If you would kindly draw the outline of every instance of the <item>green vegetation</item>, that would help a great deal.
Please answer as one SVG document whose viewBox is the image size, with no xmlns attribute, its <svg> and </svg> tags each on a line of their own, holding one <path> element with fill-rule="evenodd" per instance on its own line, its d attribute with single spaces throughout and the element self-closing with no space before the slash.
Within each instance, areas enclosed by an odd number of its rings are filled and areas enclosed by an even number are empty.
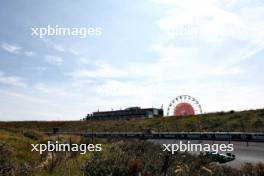
<svg viewBox="0 0 264 176">
<path fill-rule="evenodd" d="M 253 165 L 248 163 L 244 165 L 239 169 L 232 168 L 224 165 L 220 165 L 213 162 L 211 158 L 202 154 L 198 155 L 192 155 L 188 153 L 177 153 L 173 155 L 162 150 L 161 146 L 146 141 L 138 140 L 133 140 L 107 141 L 96 141 L 103 143 L 103 152 L 91 152 L 83 155 L 73 152 L 47 152 L 42 155 L 31 151 L 30 143 L 37 143 L 55 139 L 62 142 L 69 140 L 84 143 L 91 143 L 90 139 L 85 138 L 81 138 L 77 136 L 54 136 L 51 138 L 34 131 L 20 132 L 22 131 L 9 131 L 1 130 L 0 137 L 0 175 L 11 176 L 71 176 L 106 176 L 110 175 L 117 176 L 135 176 L 139 175 L 146 176 L 190 176 L 207 175 L 222 176 L 253 175 L 260 176 L 264 174 L 264 165 L 260 163 L 256 165 Z"/>
<path fill-rule="evenodd" d="M 40 133 L 44 131 L 52 131 L 54 127 L 63 131 L 143 131 L 149 129 L 157 131 L 241 131 L 256 132 L 263 131 L 264 125 L 264 110 L 251 111 L 204 114 L 199 116 L 175 118 L 159 118 L 135 120 L 115 121 L 77 121 L 55 122 L 0 122 L 0 175 L 7 175 L 14 176 L 18 175 L 25 176 L 59 176 L 63 175 L 68 176 L 105 176 L 109 175 L 118 176 L 134 176 L 138 175 L 147 176 L 159 176 L 166 175 L 170 176 L 205 175 L 236 175 L 264 175 L 264 164 L 253 165 L 248 163 L 237 169 L 217 164 L 210 159 L 202 155 L 197 156 L 186 153 L 177 153 L 173 155 L 162 151 L 161 146 L 149 142 L 138 140 L 106 140 L 94 141 L 91 139 L 78 136 L 67 135 L 51 136 Z M 88 152 L 84 155 L 74 152 L 45 152 L 42 156 L 37 152 L 31 152 L 31 144 L 42 143 L 49 141 L 72 142 L 81 144 L 98 143 L 103 143 L 103 152 Z"/>
<path fill-rule="evenodd" d="M 81 155 L 77 153 L 71 152 L 46 152 L 41 155 L 37 152 L 32 152 L 31 149 L 32 149 L 31 144 L 40 143 L 46 143 L 49 139 L 49 141 L 53 141 L 57 140 L 61 142 L 69 141 L 69 140 L 75 143 L 89 143 L 90 141 L 82 138 L 78 136 L 57 136 L 49 137 L 40 133 L 35 131 L 21 130 L 14 130 L 0 130 L 0 175 L 11 176 L 36 176 L 34 175 L 42 176 L 55 175 L 53 176 L 66 175 L 83 175 L 80 169 L 80 165 L 86 160 L 90 153 L 85 155 Z"/>
<path fill-rule="evenodd" d="M 229 112 L 222 112 L 216 113 L 206 114 L 195 116 L 183 117 L 177 118 L 175 117 L 165 118 L 137 119 L 113 121 L 114 120 L 100 121 L 51 121 L 49 122 L 45 121 L 41 122 L 37 121 L 27 122 L 0 122 L 0 128 L 7 129 L 33 129 L 37 131 L 51 131 L 55 128 L 59 128 L 60 131 L 143 131 L 147 129 L 151 129 L 155 131 L 231 131 L 238 132 L 242 131 L 249 132 L 264 132 L 264 109 L 260 110 L 254 110 L 238 112 L 231 111 Z"/>
<path fill-rule="evenodd" d="M 138 176 L 136 175 L 150 176 L 202 176 L 212 175 L 217 176 L 239 176 L 237 175 L 261 176 L 264 172 L 264 165 L 260 163 L 254 166 L 248 163 L 244 165 L 239 169 L 235 169 L 227 166 L 219 165 L 213 162 L 211 158 L 201 154 L 197 156 L 186 153 L 177 153 L 173 155 L 170 153 L 162 152 L 161 146 L 155 145 L 152 143 L 144 141 L 119 141 L 110 145 L 109 148 L 102 153 L 93 153 L 93 155 L 85 161 L 82 168 L 84 175 L 91 176 L 104 176 L 108 175 L 123 176 Z"/>
</svg>

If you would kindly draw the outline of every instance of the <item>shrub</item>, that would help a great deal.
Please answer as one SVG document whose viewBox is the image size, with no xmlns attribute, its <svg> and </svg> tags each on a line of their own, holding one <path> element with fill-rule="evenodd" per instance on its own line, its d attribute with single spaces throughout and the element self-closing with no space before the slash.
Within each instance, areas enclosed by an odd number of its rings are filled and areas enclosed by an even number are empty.
<svg viewBox="0 0 264 176">
<path fill-rule="evenodd" d="M 14 171 L 14 167 L 11 160 L 11 153 L 7 148 L 6 144 L 0 142 L 0 175 L 13 175 Z"/>
</svg>

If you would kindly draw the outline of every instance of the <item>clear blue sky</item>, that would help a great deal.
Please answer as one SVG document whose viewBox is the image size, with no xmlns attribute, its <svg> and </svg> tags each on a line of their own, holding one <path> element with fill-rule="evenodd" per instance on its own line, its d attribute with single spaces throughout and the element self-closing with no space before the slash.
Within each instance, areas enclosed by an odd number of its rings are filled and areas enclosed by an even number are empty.
<svg viewBox="0 0 264 176">
<path fill-rule="evenodd" d="M 200 3 L 195 0 L 152 0 L 140 1 L 120 0 L 78 1 L 64 0 L 60 1 L 4 0 L 0 2 L 0 120 L 78 120 L 91 111 L 125 108 L 129 106 L 154 107 L 159 107 L 163 104 L 165 109 L 172 98 L 182 94 L 188 94 L 199 100 L 205 112 L 263 108 L 264 102 L 264 71 L 263 67 L 264 45 L 264 2 L 252 0 L 210 0 Z M 76 36 L 48 36 L 41 38 L 31 35 L 31 27 L 47 27 L 47 25 L 65 27 L 93 27 L 97 26 L 102 28 L 102 35 L 84 38 L 80 38 Z"/>
</svg>

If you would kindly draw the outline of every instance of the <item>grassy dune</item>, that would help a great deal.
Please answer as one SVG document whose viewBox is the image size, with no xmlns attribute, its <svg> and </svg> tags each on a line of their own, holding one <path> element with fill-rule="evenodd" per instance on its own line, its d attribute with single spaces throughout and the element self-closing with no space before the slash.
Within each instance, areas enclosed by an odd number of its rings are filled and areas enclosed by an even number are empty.
<svg viewBox="0 0 264 176">
<path fill-rule="evenodd" d="M 249 175 L 256 175 L 260 176 L 264 174 L 264 165 L 260 163 L 256 165 L 248 163 L 244 165 L 239 169 L 232 168 L 224 165 L 220 165 L 203 155 L 198 156 L 187 153 L 177 153 L 173 155 L 166 152 L 162 152 L 161 146 L 145 141 L 140 140 L 102 141 L 95 141 L 98 143 L 103 143 L 103 148 L 102 152 L 89 152 L 84 155 L 71 152 L 54 152 L 51 159 L 49 153 L 39 154 L 31 151 L 30 143 L 44 143 L 48 140 L 53 140 L 66 141 L 70 139 L 76 143 L 89 143 L 89 140 L 75 136 L 54 136 L 50 138 L 35 131 L 21 130 L 11 130 L 7 131 L 2 129 L 0 132 L 0 175 L 13 176 L 19 175 L 24 176 L 105 176 L 109 175 L 120 176 L 126 176 L 145 175 L 158 176 L 162 175 L 175 176 L 179 175 L 186 176 L 191 175 L 195 176 L 204 175 L 226 176 Z"/>
<path fill-rule="evenodd" d="M 69 175 L 82 175 L 80 168 L 81 163 L 85 161 L 89 154 L 84 155 L 74 154 L 63 152 L 54 154 L 52 159 L 48 158 L 48 152 L 46 152 L 41 155 L 37 152 L 30 150 L 32 149 L 31 144 L 41 143 L 45 143 L 49 140 L 57 140 L 62 142 L 70 140 L 75 143 L 80 143 L 82 139 L 78 136 L 70 136 L 50 137 L 39 133 L 35 131 L 25 129 L 13 130 L 15 129 L 8 130 L 0 129 L 0 175 L 7 175 L 14 176 L 12 175 L 31 176 L 45 176 L 52 175 L 50 176 Z"/>
<path fill-rule="evenodd" d="M 77 153 L 56 152 L 51 161 L 48 151 L 42 155 L 31 151 L 31 144 L 40 143 L 45 143 L 49 140 L 65 142 L 84 143 L 88 144 L 92 140 L 84 137 L 63 135 L 57 136 L 47 136 L 40 132 L 45 131 L 52 131 L 54 127 L 63 131 L 143 131 L 149 129 L 157 131 L 238 131 L 257 132 L 264 131 L 264 109 L 261 110 L 255 110 L 239 112 L 230 111 L 225 113 L 221 112 L 219 113 L 205 114 L 197 116 L 176 118 L 177 117 L 133 120 L 107 121 L 45 121 L 39 122 L 35 121 L 29 122 L 0 122 L 0 175 L 5 173 L 5 175 L 46 176 L 72 175 L 77 176 L 85 175 L 89 176 L 106 175 L 113 175 L 120 176 L 141 174 L 146 175 L 164 175 L 166 171 L 168 175 L 177 175 L 176 170 L 181 175 L 194 175 L 211 172 L 214 175 L 245 175 L 253 173 L 256 175 L 264 175 L 264 168 L 263 164 L 254 165 L 246 164 L 239 170 L 232 168 L 211 163 L 205 158 L 188 154 L 179 154 L 172 156 L 167 155 L 161 151 L 160 147 L 148 142 L 133 140 L 135 141 L 110 141 L 104 140 L 95 142 L 103 143 L 103 151 L 99 153 L 86 153 L 84 156 Z M 167 160 L 170 160 L 171 165 L 166 165 Z"/>
<path fill-rule="evenodd" d="M 229 112 L 223 112 L 207 114 L 200 115 L 196 116 L 182 117 L 178 118 L 174 117 L 166 118 L 157 118 L 132 120 L 123 120 L 115 121 L 111 120 L 103 121 L 43 121 L 21 122 L 0 122 L 0 128 L 5 129 L 30 129 L 38 131 L 51 131 L 55 128 L 59 128 L 61 132 L 62 131 L 128 131 L 143 131 L 147 129 L 151 129 L 157 131 L 230 131 L 237 132 L 241 131 L 252 132 L 260 132 L 264 131 L 264 109 L 259 110 L 254 110 L 238 112 L 231 111 Z"/>
</svg>

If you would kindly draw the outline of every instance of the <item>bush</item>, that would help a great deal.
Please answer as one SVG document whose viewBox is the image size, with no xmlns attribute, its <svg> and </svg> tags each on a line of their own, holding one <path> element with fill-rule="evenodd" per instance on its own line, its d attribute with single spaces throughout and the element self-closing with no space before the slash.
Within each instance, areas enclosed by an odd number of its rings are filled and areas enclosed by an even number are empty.
<svg viewBox="0 0 264 176">
<path fill-rule="evenodd" d="M 6 144 L 0 142 L 0 175 L 13 175 L 14 172 L 14 168 L 11 160 L 11 153 L 7 148 Z"/>
<path fill-rule="evenodd" d="M 43 138 L 43 137 L 40 133 L 30 130 L 25 130 L 27 131 L 23 131 L 23 135 L 28 138 L 34 140 L 39 140 Z"/>
<path fill-rule="evenodd" d="M 197 173 L 197 168 L 200 169 L 200 163 L 198 158 L 187 153 L 178 153 L 173 155 L 167 152 L 163 152 L 161 146 L 148 142 L 144 141 L 131 141 L 127 142 L 121 141 L 111 145 L 108 151 L 105 155 L 101 153 L 95 153 L 83 164 L 82 169 L 85 176 L 101 176 L 105 175 L 124 176 L 149 175 L 153 176 L 170 175 L 175 175 L 175 171 L 177 167 L 185 167 L 188 163 L 189 172 Z M 204 163 L 210 163 L 209 161 Z"/>
</svg>

